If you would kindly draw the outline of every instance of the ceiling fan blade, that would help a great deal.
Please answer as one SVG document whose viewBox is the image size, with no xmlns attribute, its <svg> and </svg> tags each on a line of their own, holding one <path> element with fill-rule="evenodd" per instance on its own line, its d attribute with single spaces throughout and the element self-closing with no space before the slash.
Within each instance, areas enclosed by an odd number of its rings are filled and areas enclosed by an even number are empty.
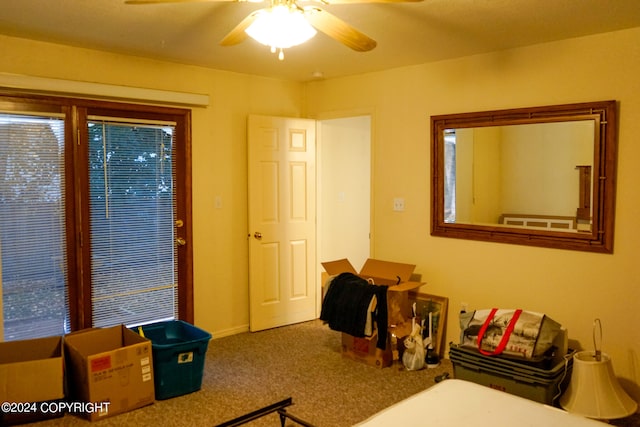
<svg viewBox="0 0 640 427">
<path fill-rule="evenodd" d="M 322 3 L 330 5 L 335 4 L 351 4 L 374 3 L 404 3 L 411 2 L 409 3 L 421 2 L 425 0 L 318 0 Z"/>
<path fill-rule="evenodd" d="M 320 31 L 340 42 L 352 49 L 358 51 L 363 52 L 371 50 L 377 46 L 376 41 L 368 37 L 337 17 L 322 9 L 315 7 L 305 7 L 305 16 L 311 25 Z"/>
<path fill-rule="evenodd" d="M 240 23 L 227 34 L 220 43 L 221 46 L 230 46 L 238 44 L 245 40 L 248 36 L 245 31 L 251 24 L 255 19 L 259 11 L 255 11 L 243 19 Z"/>
<path fill-rule="evenodd" d="M 135 5 L 142 4 L 149 4 L 172 3 L 179 3 L 212 2 L 223 2 L 221 1 L 231 2 L 248 1 L 246 0 L 125 0 L 124 4 L 131 4 Z"/>
</svg>

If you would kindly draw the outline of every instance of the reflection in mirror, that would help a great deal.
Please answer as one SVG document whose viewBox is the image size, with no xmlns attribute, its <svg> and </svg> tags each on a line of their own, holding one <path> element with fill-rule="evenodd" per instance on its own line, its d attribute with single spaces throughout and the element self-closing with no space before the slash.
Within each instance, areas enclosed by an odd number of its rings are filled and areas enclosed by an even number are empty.
<svg viewBox="0 0 640 427">
<path fill-rule="evenodd" d="M 582 222 L 577 222 L 577 211 L 580 201 L 580 166 L 591 166 L 593 160 L 594 120 L 577 121 L 450 129 L 445 129 L 445 176 L 449 178 L 445 182 L 445 222 L 475 224 L 508 224 L 516 226 L 554 228 L 565 231 L 590 231 L 591 212 Z M 543 221 L 544 217 L 558 221 Z"/>
<path fill-rule="evenodd" d="M 615 176 L 615 101 L 606 102 L 452 115 L 432 117 L 432 235 L 605 252 L 612 252 L 613 196 Z"/>
</svg>

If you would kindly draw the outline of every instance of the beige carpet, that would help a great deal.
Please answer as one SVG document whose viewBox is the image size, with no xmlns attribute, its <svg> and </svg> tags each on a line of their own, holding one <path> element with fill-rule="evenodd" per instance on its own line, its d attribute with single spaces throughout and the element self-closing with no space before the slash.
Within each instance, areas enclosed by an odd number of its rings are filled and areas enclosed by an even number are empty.
<svg viewBox="0 0 640 427">
<path fill-rule="evenodd" d="M 380 369 L 341 357 L 341 336 L 318 320 L 256 333 L 245 333 L 213 340 L 209 345 L 201 390 L 187 395 L 160 401 L 143 408 L 92 423 L 71 414 L 55 420 L 29 424 L 34 427 L 55 426 L 88 426 L 93 424 L 97 427 L 126 426 L 206 426 L 210 427 L 289 397 L 293 399 L 294 404 L 287 408 L 288 412 L 318 427 L 347 427 L 363 420 L 392 404 L 433 385 L 434 377 L 445 372 L 452 374 L 452 366 L 449 360 L 443 360 L 438 368 L 407 372 L 398 361 L 392 367 Z M 276 413 L 247 424 L 248 427 L 278 427 L 281 423 Z M 640 426 L 640 414 L 611 423 L 616 426 L 627 427 Z M 419 425 L 430 425 L 425 417 Z M 296 426 L 293 422 L 287 420 L 286 426 Z"/>
<path fill-rule="evenodd" d="M 341 336 L 318 320 L 256 333 L 245 333 L 210 341 L 206 360 L 202 389 L 195 393 L 156 402 L 149 406 L 96 422 L 98 427 L 131 425 L 140 426 L 212 426 L 289 397 L 295 403 L 286 410 L 292 414 L 318 427 L 346 427 L 363 420 L 392 404 L 433 385 L 435 376 L 452 370 L 450 362 L 445 359 L 438 368 L 418 371 L 407 371 L 397 362 L 391 367 L 380 369 L 344 358 L 340 354 Z M 67 415 L 63 418 L 31 424 L 35 426 L 76 426 L 93 424 L 75 416 Z M 273 414 L 262 419 L 251 422 L 248 426 L 280 426 L 279 415 Z M 288 420 L 287 426 L 297 425 Z"/>
</svg>

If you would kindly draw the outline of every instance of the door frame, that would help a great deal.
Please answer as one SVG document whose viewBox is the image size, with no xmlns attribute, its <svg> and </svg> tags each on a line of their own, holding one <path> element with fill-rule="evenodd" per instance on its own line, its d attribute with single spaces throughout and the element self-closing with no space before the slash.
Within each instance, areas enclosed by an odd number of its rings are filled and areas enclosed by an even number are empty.
<svg viewBox="0 0 640 427">
<path fill-rule="evenodd" d="M 373 233 L 374 215 L 374 198 L 375 190 L 374 185 L 375 143 L 375 110 L 371 108 L 363 108 L 365 109 L 342 110 L 326 112 L 319 112 L 314 118 L 317 123 L 316 127 L 317 131 L 316 160 L 317 173 L 316 206 L 317 218 L 316 235 L 320 236 L 324 225 L 322 216 L 318 214 L 322 211 L 321 196 L 322 177 L 325 170 L 325 166 L 318 155 L 323 143 L 323 138 L 320 123 L 324 121 L 339 119 L 345 119 L 363 116 L 369 116 L 370 120 L 370 193 L 369 220 L 370 224 L 369 237 L 369 254 L 373 258 L 375 243 L 374 245 L 375 234 Z M 327 260 L 317 259 L 318 268 L 316 274 L 317 285 L 318 291 L 317 295 L 322 296 L 322 276 L 323 270 L 320 263 Z M 316 310 L 318 318 L 321 312 L 322 302 L 322 298 L 317 298 Z M 316 238 L 316 253 L 319 257 L 321 253 L 321 239 Z"/>
<path fill-rule="evenodd" d="M 89 171 L 86 165 L 88 157 L 88 129 L 83 124 L 87 123 L 89 116 L 122 117 L 128 120 L 157 120 L 159 115 L 163 120 L 175 122 L 175 133 L 181 135 L 184 146 L 173 149 L 174 162 L 176 167 L 174 179 L 175 183 L 174 193 L 176 210 L 175 220 L 182 220 L 182 225 L 175 225 L 174 237 L 185 239 L 186 245 L 176 245 L 178 294 L 178 318 L 190 323 L 194 323 L 193 280 L 193 244 L 192 207 L 191 110 L 181 108 L 100 101 L 87 101 L 80 99 L 75 101 L 77 122 L 73 122 L 74 130 L 70 133 L 75 140 L 72 149 L 74 150 L 75 198 L 73 209 L 76 216 L 85 219 L 80 222 L 79 232 L 82 237 L 78 240 L 85 242 L 74 252 L 82 268 L 77 273 L 76 286 L 69 287 L 70 319 L 72 330 L 92 327 L 93 318 L 91 292 L 91 236 L 89 203 L 81 199 L 89 196 Z M 69 222 L 72 215 L 67 215 Z"/>
</svg>

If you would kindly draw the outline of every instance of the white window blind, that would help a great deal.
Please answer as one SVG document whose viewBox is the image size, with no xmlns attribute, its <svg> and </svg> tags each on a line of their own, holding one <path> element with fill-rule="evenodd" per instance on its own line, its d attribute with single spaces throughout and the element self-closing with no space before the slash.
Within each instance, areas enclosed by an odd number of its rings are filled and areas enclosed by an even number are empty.
<svg viewBox="0 0 640 427">
<path fill-rule="evenodd" d="M 5 341 L 63 334 L 68 331 L 67 269 L 65 231 L 64 132 L 64 117 L 49 114 L 10 114 L 0 113 L 0 262 L 1 266 L 0 289 L 3 306 L 1 324 Z"/>
<path fill-rule="evenodd" d="M 88 122 L 89 150 L 91 243 L 92 307 L 93 326 L 101 327 L 124 323 L 128 326 L 177 318 L 178 301 L 177 262 L 174 231 L 175 197 L 173 189 L 174 173 L 172 150 L 174 125 L 167 123 L 123 121 L 99 117 L 90 117 Z"/>
</svg>

